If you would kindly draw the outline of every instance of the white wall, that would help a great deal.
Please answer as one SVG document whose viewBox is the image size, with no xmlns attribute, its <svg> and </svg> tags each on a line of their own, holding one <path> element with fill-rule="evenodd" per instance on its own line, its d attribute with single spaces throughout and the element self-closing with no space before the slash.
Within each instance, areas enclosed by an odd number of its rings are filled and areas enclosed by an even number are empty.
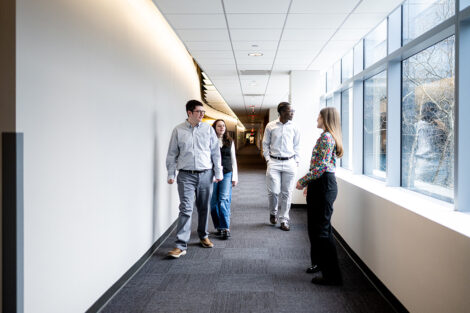
<svg viewBox="0 0 470 313">
<path fill-rule="evenodd" d="M 468 312 L 470 305 L 470 299 L 468 295 L 470 284 L 469 266 L 470 262 L 470 238 L 458 232 L 454 231 L 388 200 L 353 184 L 337 176 L 339 192 L 335 205 L 332 224 L 353 250 L 411 313 L 439 313 L 446 312 L 461 313 Z"/>
<path fill-rule="evenodd" d="M 310 164 L 311 154 L 316 141 L 321 132 L 316 126 L 316 120 L 320 110 L 321 79 L 319 71 L 292 71 L 290 75 L 290 102 L 295 112 L 293 121 L 299 128 L 301 133 L 300 150 L 300 155 L 301 161 L 297 172 L 296 181 L 308 172 Z M 305 204 L 306 200 L 301 191 L 294 189 L 292 199 L 292 203 L 297 204 Z"/>
<path fill-rule="evenodd" d="M 84 312 L 133 265 L 177 217 L 177 188 L 166 183 L 165 157 L 172 128 L 186 117 L 184 105 L 188 99 L 200 97 L 198 78 L 191 58 L 150 0 L 81 0 L 17 0 L 17 130 L 25 134 L 25 313 Z"/>
</svg>

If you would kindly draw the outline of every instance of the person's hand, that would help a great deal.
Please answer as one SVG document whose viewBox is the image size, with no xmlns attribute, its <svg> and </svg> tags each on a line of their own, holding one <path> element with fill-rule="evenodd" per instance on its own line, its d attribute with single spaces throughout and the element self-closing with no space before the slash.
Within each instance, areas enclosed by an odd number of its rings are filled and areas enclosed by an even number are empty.
<svg viewBox="0 0 470 313">
<path fill-rule="evenodd" d="M 236 186 L 238 182 L 236 181 L 232 181 L 232 186 L 235 187 Z"/>
<path fill-rule="evenodd" d="M 297 182 L 296 189 L 301 190 L 304 188 L 299 182 Z"/>
<path fill-rule="evenodd" d="M 224 179 L 215 179 L 215 182 L 219 182 L 223 180 Z"/>
<path fill-rule="evenodd" d="M 303 196 L 306 197 L 307 195 L 307 191 L 308 189 L 307 188 L 309 187 L 305 187 L 303 191 Z"/>
<path fill-rule="evenodd" d="M 174 179 L 168 179 L 167 183 L 168 181 L 168 184 L 173 184 L 174 183 Z"/>
</svg>

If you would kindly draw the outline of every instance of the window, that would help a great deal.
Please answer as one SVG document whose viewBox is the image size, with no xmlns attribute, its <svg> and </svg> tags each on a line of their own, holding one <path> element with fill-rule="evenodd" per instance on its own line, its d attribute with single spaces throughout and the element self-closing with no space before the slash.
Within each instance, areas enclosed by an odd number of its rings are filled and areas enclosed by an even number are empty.
<svg viewBox="0 0 470 313">
<path fill-rule="evenodd" d="M 460 10 L 463 10 L 469 6 L 470 6 L 470 0 L 460 0 Z"/>
<path fill-rule="evenodd" d="M 351 50 L 350 52 L 345 55 L 342 59 L 341 63 L 342 69 L 342 82 L 343 82 L 349 79 L 353 76 L 353 51 Z"/>
<path fill-rule="evenodd" d="M 414 39 L 455 14 L 455 4 L 454 0 L 408 0 L 403 5 L 403 45 Z"/>
<path fill-rule="evenodd" d="M 451 202 L 453 201 L 454 173 L 454 59 L 454 36 L 430 47 L 403 61 L 402 96 L 402 186 L 429 195 Z"/>
<path fill-rule="evenodd" d="M 331 97 L 329 98 L 327 98 L 326 101 L 326 107 L 330 107 L 333 106 L 333 98 Z"/>
<path fill-rule="evenodd" d="M 364 81 L 364 168 L 364 174 L 378 178 L 385 179 L 386 175 L 386 142 L 387 102 L 387 87 L 386 82 L 387 76 L 386 71 L 384 71 Z"/>
<path fill-rule="evenodd" d="M 327 92 L 329 92 L 333 90 L 333 68 L 331 68 L 327 71 L 326 76 L 326 86 Z"/>
<path fill-rule="evenodd" d="M 385 20 L 380 24 L 369 34 L 365 38 L 364 48 L 365 60 L 365 68 L 373 64 L 387 55 L 387 20 Z"/>
<path fill-rule="evenodd" d="M 352 97 L 351 88 L 342 92 L 341 99 L 341 123 L 343 144 L 343 148 L 344 152 L 343 156 L 341 160 L 341 165 L 343 168 L 350 169 L 352 168 L 351 163 L 351 136 L 352 135 L 351 128 L 351 118 Z"/>
</svg>

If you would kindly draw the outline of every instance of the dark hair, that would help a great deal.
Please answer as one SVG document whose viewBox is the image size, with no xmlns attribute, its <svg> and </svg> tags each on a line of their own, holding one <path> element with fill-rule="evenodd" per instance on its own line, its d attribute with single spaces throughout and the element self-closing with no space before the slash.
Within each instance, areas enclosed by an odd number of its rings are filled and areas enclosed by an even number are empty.
<svg viewBox="0 0 470 313">
<path fill-rule="evenodd" d="M 227 130 L 227 126 L 226 129 L 224 133 L 222 138 L 223 144 L 223 146 L 227 147 L 231 147 L 232 143 L 232 139 L 229 134 L 228 136 Z M 216 126 L 219 121 L 223 122 L 226 127 L 226 124 L 224 120 L 222 119 L 218 119 L 213 122 L 212 126 L 216 132 L 217 135 Z"/>
<path fill-rule="evenodd" d="M 288 108 L 289 105 L 290 107 L 290 103 L 286 102 L 283 102 L 279 103 L 279 104 L 277 108 L 278 113 L 280 114 L 280 113 Z"/>
<path fill-rule="evenodd" d="M 200 101 L 196 100 L 189 100 L 186 104 L 186 112 L 188 111 L 192 111 L 191 112 L 195 109 L 196 106 L 203 106 L 203 105 Z"/>
</svg>

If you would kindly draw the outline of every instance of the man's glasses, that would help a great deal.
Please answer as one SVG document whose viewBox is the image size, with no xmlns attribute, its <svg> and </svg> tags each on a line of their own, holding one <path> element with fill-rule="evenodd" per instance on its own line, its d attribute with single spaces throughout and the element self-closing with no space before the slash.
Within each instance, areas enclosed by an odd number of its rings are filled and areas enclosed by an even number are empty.
<svg viewBox="0 0 470 313">
<path fill-rule="evenodd" d="M 203 115 L 207 112 L 203 110 L 196 110 L 192 111 L 193 113 L 202 114 L 203 114 Z"/>
</svg>

